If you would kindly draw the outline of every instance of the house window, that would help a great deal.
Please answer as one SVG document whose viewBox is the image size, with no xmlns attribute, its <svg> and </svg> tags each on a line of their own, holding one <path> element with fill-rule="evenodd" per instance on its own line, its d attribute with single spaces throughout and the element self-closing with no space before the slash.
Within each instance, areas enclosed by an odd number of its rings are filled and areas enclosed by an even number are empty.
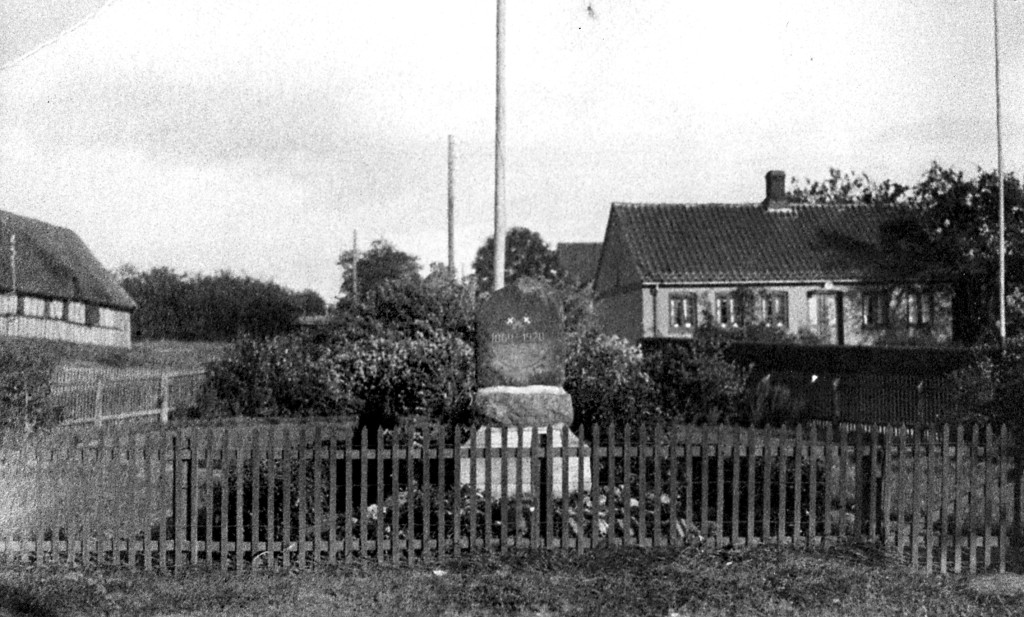
<svg viewBox="0 0 1024 617">
<path fill-rule="evenodd" d="M 726 327 L 735 327 L 739 326 L 739 315 L 738 315 L 736 298 L 731 294 L 716 297 L 716 318 L 719 325 Z"/>
<path fill-rule="evenodd" d="M 890 296 L 888 292 L 880 291 L 873 291 L 863 293 L 863 325 L 867 327 L 883 327 L 889 325 L 889 302 Z"/>
<path fill-rule="evenodd" d="M 788 327 L 788 294 L 784 292 L 771 292 L 762 295 L 760 299 L 762 320 L 764 324 L 775 327 L 784 328 Z"/>
<path fill-rule="evenodd" d="M 669 298 L 669 323 L 670 329 L 676 330 L 683 329 L 692 329 L 697 325 L 696 318 L 696 294 L 672 294 Z"/>
<path fill-rule="evenodd" d="M 91 305 L 85 305 L 85 324 L 88 326 L 95 326 L 99 325 L 100 315 L 100 311 L 99 307 Z"/>
<path fill-rule="evenodd" d="M 43 318 L 47 316 L 47 301 L 40 298 L 29 297 L 23 296 L 19 296 L 18 314 L 32 317 Z"/>
<path fill-rule="evenodd" d="M 78 323 L 80 324 L 85 323 L 85 305 L 80 302 L 75 302 L 73 301 L 68 303 L 68 320 L 73 323 Z"/>
<path fill-rule="evenodd" d="M 932 295 L 927 293 L 915 292 L 907 295 L 906 303 L 907 309 L 907 322 L 910 327 L 927 327 L 931 324 L 934 306 L 934 299 Z"/>
</svg>

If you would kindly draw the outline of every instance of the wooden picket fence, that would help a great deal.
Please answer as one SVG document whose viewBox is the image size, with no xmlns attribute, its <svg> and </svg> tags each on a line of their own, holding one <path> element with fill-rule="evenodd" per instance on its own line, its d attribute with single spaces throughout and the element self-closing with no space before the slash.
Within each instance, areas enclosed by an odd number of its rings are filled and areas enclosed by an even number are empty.
<svg viewBox="0 0 1024 617">
<path fill-rule="evenodd" d="M 987 426 L 897 427 L 833 425 L 759 429 L 738 427 L 679 425 L 589 427 L 575 443 L 566 427 L 494 429 L 494 439 L 477 440 L 466 428 L 432 425 L 370 431 L 335 422 L 307 424 L 272 424 L 134 432 L 107 429 L 67 430 L 0 445 L 0 560 L 41 563 L 51 561 L 165 570 L 197 565 L 230 570 L 301 568 L 364 559 L 393 562 L 439 559 L 459 554 L 522 548 L 577 551 L 606 546 L 673 546 L 690 544 L 729 547 L 776 543 L 819 549 L 849 542 L 878 548 L 914 568 L 940 572 L 1004 570 L 1021 520 L 1022 482 L 1008 431 Z"/>
<path fill-rule="evenodd" d="M 207 377 L 204 368 L 180 371 L 147 371 L 133 370 L 93 372 L 65 372 L 60 374 L 51 386 L 50 404 L 60 409 L 62 424 L 96 424 L 140 420 L 159 421 L 166 424 L 172 411 L 196 405 Z"/>
</svg>

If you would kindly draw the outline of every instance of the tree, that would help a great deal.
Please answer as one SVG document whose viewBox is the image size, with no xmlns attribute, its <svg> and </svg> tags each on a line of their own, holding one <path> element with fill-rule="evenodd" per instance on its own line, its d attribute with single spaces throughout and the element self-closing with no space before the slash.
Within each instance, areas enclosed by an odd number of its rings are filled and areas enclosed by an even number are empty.
<svg viewBox="0 0 1024 617">
<path fill-rule="evenodd" d="M 523 227 L 515 227 L 508 231 L 506 237 L 505 277 L 507 285 L 524 276 L 542 278 L 553 281 L 557 278 L 557 255 L 546 243 L 538 233 Z M 491 235 L 477 251 L 473 264 L 479 291 L 490 291 L 493 287 L 494 251 L 494 239 Z"/>
<path fill-rule="evenodd" d="M 903 253 L 913 257 L 915 252 L 932 256 L 930 270 L 948 274 L 954 284 L 954 335 L 965 342 L 985 341 L 994 338 L 998 322 L 998 175 L 994 172 L 979 171 L 974 178 L 965 178 L 963 172 L 943 168 L 934 163 L 921 182 L 914 189 L 915 199 L 924 214 L 919 237 L 909 242 Z M 1004 177 L 1005 205 L 1006 209 L 1007 287 L 1009 293 L 1024 286 L 1024 194 L 1019 180 L 1012 173 Z M 1010 334 L 1021 329 L 1021 315 L 1014 315 Z"/>
<path fill-rule="evenodd" d="M 360 296 L 380 287 L 387 281 L 399 281 L 407 279 L 419 280 L 419 266 L 417 258 L 398 250 L 385 239 L 374 240 L 369 250 L 359 253 L 357 266 L 358 292 Z M 353 261 L 354 251 L 350 250 L 342 253 L 341 262 L 343 269 L 343 287 L 350 294 L 353 290 Z"/>
<path fill-rule="evenodd" d="M 139 273 L 129 266 L 123 266 L 118 270 L 128 275 L 119 282 L 136 303 L 137 307 L 132 316 L 133 335 L 137 338 L 146 339 L 181 339 L 185 328 L 187 299 L 185 275 L 178 273 L 168 267 L 158 267 L 146 272 Z"/>
<path fill-rule="evenodd" d="M 882 280 L 913 280 L 929 283 L 948 283 L 953 291 L 953 335 L 955 340 L 969 344 L 991 341 L 995 335 L 998 316 L 998 177 L 996 173 L 979 170 L 974 177 L 933 163 L 920 182 L 909 188 L 887 181 L 876 183 L 863 174 L 843 174 L 833 168 L 827 181 L 795 183 L 789 197 L 795 201 L 825 205 L 857 203 L 900 209 L 879 228 L 879 241 L 875 246 L 845 238 L 823 238 L 841 257 L 869 265 Z M 1006 211 L 1007 289 L 1011 299 L 1024 288 L 1024 194 L 1019 180 L 1012 173 L 1004 177 Z M 1024 327 L 1024 314 L 1015 311 L 1008 315 L 1010 334 Z"/>
<path fill-rule="evenodd" d="M 130 267 L 123 267 L 118 269 L 124 276 L 120 283 L 138 305 L 132 319 L 134 337 L 141 339 L 213 340 L 230 340 L 241 334 L 259 337 L 274 335 L 291 329 L 295 324 L 303 302 L 313 302 L 306 294 L 296 294 L 274 283 L 236 275 L 226 270 L 214 275 L 185 275 L 166 267 L 160 267 L 141 273 Z"/>
<path fill-rule="evenodd" d="M 293 301 L 302 315 L 321 315 L 325 313 L 326 309 L 326 304 L 323 298 L 317 292 L 307 289 L 293 295 Z"/>
<path fill-rule="evenodd" d="M 407 277 L 402 279 L 386 281 L 368 293 L 360 304 L 360 309 L 367 319 L 380 325 L 384 330 L 401 333 L 408 336 L 443 332 L 454 335 L 469 343 L 473 340 L 475 325 L 474 303 L 475 297 L 474 288 L 453 279 L 446 268 L 434 265 L 430 274 L 424 279 Z"/>
<path fill-rule="evenodd" d="M 816 181 L 806 178 L 799 180 L 794 177 L 791 181 L 791 188 L 787 196 L 790 202 L 818 205 L 841 205 L 854 204 L 877 205 L 892 205 L 905 203 L 910 194 L 908 187 L 886 180 L 876 182 L 864 173 L 844 172 L 836 168 L 830 168 L 828 179 L 821 181 Z"/>
</svg>

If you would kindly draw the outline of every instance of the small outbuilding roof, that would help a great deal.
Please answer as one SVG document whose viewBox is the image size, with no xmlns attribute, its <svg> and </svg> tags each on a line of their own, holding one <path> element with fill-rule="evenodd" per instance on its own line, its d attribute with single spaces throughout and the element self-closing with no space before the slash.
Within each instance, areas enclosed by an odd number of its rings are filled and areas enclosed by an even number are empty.
<svg viewBox="0 0 1024 617">
<path fill-rule="evenodd" d="M 133 310 L 137 305 L 73 231 L 37 220 L 0 210 L 0 292 L 8 293 L 12 292 L 12 234 L 14 247 L 13 256 L 17 292 L 52 299 L 81 301 L 96 305 L 123 310 Z"/>
<path fill-rule="evenodd" d="M 642 279 L 648 282 L 680 283 L 783 282 L 863 280 L 871 276 L 870 265 L 854 257 L 851 249 L 845 257 L 842 250 L 877 246 L 881 223 L 907 213 L 901 208 L 868 205 L 830 206 L 787 204 L 783 207 L 770 207 L 764 203 L 732 204 L 644 204 L 614 203 L 611 208 L 606 243 L 614 233 L 632 257 Z"/>
</svg>

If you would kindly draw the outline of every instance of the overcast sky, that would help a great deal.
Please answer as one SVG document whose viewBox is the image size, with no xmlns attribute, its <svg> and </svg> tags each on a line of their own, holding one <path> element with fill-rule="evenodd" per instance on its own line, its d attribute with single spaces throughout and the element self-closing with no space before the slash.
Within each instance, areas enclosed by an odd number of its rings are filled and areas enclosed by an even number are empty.
<svg viewBox="0 0 1024 617">
<path fill-rule="evenodd" d="M 186 272 L 234 271 L 335 297 L 340 277 L 336 257 L 357 229 L 362 247 L 379 237 L 420 258 L 422 265 L 446 260 L 447 134 L 456 136 L 456 259 L 468 271 L 475 251 L 493 230 L 494 1 L 473 0 L 3 0 L 0 13 L 0 141 L 0 208 L 72 228 L 106 265 L 167 266 Z M 552 246 L 562 241 L 601 241 L 611 201 L 752 202 L 763 198 L 765 171 L 782 168 L 789 176 L 823 178 L 832 166 L 908 183 L 918 180 L 932 160 L 969 171 L 996 166 L 992 4 L 989 0 L 756 0 L 752 1 L 620 0 L 584 0 L 507 0 L 507 192 L 509 224 L 532 227 Z M 1024 154 L 1024 2 L 1000 0 L 1005 168 L 1020 172 Z M 22 56 L 86 18 L 51 44 Z"/>
</svg>

